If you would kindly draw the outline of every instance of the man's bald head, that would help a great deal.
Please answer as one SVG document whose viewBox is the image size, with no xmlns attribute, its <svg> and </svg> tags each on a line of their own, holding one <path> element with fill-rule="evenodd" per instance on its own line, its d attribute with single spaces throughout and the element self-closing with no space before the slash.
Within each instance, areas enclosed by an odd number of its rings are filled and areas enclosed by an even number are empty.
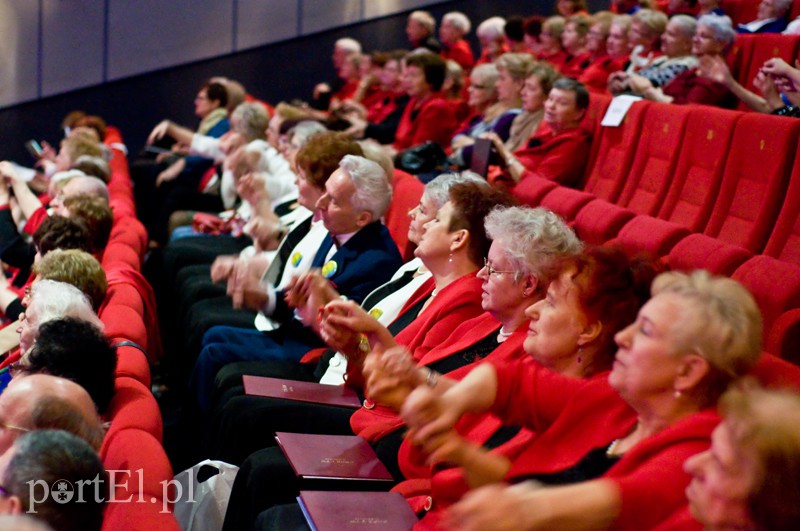
<svg viewBox="0 0 800 531">
<path fill-rule="evenodd" d="M 0 398 L 0 453 L 6 451 L 21 433 L 39 429 L 58 429 L 70 432 L 83 439 L 95 449 L 99 449 L 103 436 L 102 425 L 90 396 L 81 386 L 69 380 L 45 374 L 34 374 L 13 379 Z"/>
<path fill-rule="evenodd" d="M 67 197 L 83 194 L 104 198 L 107 202 L 109 198 L 108 189 L 105 183 L 99 178 L 91 176 L 78 176 L 68 181 L 61 190 L 62 196 Z"/>
</svg>

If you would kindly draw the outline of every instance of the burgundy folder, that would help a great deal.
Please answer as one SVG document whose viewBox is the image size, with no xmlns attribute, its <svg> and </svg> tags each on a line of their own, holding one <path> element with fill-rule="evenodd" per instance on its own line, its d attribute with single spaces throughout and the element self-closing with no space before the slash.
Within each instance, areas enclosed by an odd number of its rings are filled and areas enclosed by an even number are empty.
<svg viewBox="0 0 800 531">
<path fill-rule="evenodd" d="M 300 495 L 297 499 L 309 525 L 315 531 L 377 530 L 384 531 L 407 531 L 412 529 L 418 519 L 402 495 L 395 492 L 341 492 L 319 491 L 300 491 Z"/>
<path fill-rule="evenodd" d="M 344 386 L 337 386 L 315 383 L 247 375 L 243 375 L 245 394 L 274 398 L 280 398 L 327 405 L 347 407 L 357 409 L 361 407 L 361 402 L 353 390 Z"/>
<path fill-rule="evenodd" d="M 377 457 L 374 450 L 365 439 L 359 436 L 319 435 L 277 432 L 275 438 L 298 476 L 306 478 L 343 479 L 349 480 L 392 481 L 391 475 Z"/>
</svg>

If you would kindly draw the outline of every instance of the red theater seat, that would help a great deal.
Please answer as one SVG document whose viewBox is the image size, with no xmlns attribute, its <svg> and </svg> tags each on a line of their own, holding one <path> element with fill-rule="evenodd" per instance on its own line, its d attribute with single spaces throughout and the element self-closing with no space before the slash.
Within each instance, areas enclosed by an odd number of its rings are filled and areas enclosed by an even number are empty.
<svg viewBox="0 0 800 531">
<path fill-rule="evenodd" d="M 765 255 L 771 256 L 777 259 L 800 265 L 800 156 L 795 161 L 794 168 L 790 178 L 789 187 L 779 214 L 764 251 Z"/>
<path fill-rule="evenodd" d="M 115 379 L 115 394 L 112 400 L 107 417 L 111 422 L 106 438 L 121 430 L 135 429 L 145 431 L 157 440 L 161 443 L 163 431 L 161 415 L 159 407 L 149 388 L 135 378 L 120 376 Z"/>
<path fill-rule="evenodd" d="M 725 163 L 736 123 L 742 117 L 741 113 L 704 106 L 694 106 L 687 122 L 680 155 L 669 190 L 657 217 L 674 222 L 685 227 L 694 232 L 702 232 L 708 222 L 719 188 L 725 168 Z"/>
<path fill-rule="evenodd" d="M 605 243 L 616 236 L 622 227 L 636 215 L 633 211 L 597 198 L 590 202 L 582 208 L 575 218 L 573 225 L 577 235 L 586 243 L 597 245 Z"/>
<path fill-rule="evenodd" d="M 743 263 L 752 257 L 752 253 L 745 249 L 701 234 L 691 234 L 678 242 L 670 251 L 668 255 L 668 263 L 671 269 L 687 271 L 697 269 L 705 269 L 714 274 L 729 276 Z"/>
<path fill-rule="evenodd" d="M 141 259 L 138 253 L 128 245 L 120 242 L 108 244 L 103 254 L 102 264 L 105 268 L 115 263 L 130 267 L 137 272 L 141 267 Z"/>
<path fill-rule="evenodd" d="M 139 315 L 144 316 L 144 307 L 141 296 L 134 286 L 128 283 L 122 282 L 109 283 L 105 301 L 105 306 L 114 305 L 126 306 L 135 310 Z"/>
<path fill-rule="evenodd" d="M 117 365 L 115 373 L 117 378 L 126 377 L 132 378 L 140 382 L 148 389 L 151 387 L 151 376 L 149 363 L 145 353 L 137 347 L 129 345 L 117 345 Z M 114 343 L 124 341 L 121 339 L 113 339 Z"/>
<path fill-rule="evenodd" d="M 520 204 L 535 207 L 540 205 L 543 197 L 560 185 L 553 181 L 536 176 L 531 176 L 526 178 L 526 185 L 524 189 L 515 191 L 516 197 Z"/>
<path fill-rule="evenodd" d="M 114 305 L 107 305 L 101 311 L 100 318 L 105 327 L 105 335 L 108 337 L 122 338 L 130 340 L 140 345 L 148 345 L 148 338 L 144 322 L 142 316 L 134 309 L 126 306 Z"/>
<path fill-rule="evenodd" d="M 172 500 L 175 493 L 169 487 L 169 483 L 173 478 L 173 473 L 169 462 L 159 442 L 147 432 L 136 429 L 126 429 L 107 434 L 100 456 L 107 471 L 114 476 L 114 498 L 118 502 L 107 504 L 103 526 L 103 530 L 139 529 L 178 530 L 178 525 L 171 513 L 162 513 L 165 490 Z"/>
<path fill-rule="evenodd" d="M 800 121 L 774 116 L 766 116 L 753 113 L 744 115 L 736 124 L 731 149 L 727 158 L 722 184 L 710 218 L 704 233 L 719 240 L 746 248 L 755 254 L 761 252 L 777 217 L 777 213 L 788 186 L 788 180 L 800 132 Z"/>
<path fill-rule="evenodd" d="M 633 104 L 619 127 L 600 127 L 600 133 L 593 139 L 588 172 L 585 178 L 585 183 L 581 188 L 597 197 L 614 203 L 620 194 L 632 164 L 646 111 L 652 103 L 645 101 L 641 101 Z"/>
<path fill-rule="evenodd" d="M 641 214 L 656 215 L 661 207 L 674 175 L 683 143 L 685 130 L 689 115 L 693 110 L 693 106 L 681 106 L 665 104 L 653 104 L 647 109 L 641 135 L 636 146 L 635 155 L 630 172 L 625 180 L 624 188 L 616 204 L 626 207 L 636 213 Z"/>
<path fill-rule="evenodd" d="M 629 253 L 634 255 L 640 251 L 656 258 L 661 258 L 667 255 L 672 248 L 681 240 L 690 234 L 689 229 L 676 223 L 644 215 L 637 215 L 622 227 L 613 242 L 619 245 Z"/>
<path fill-rule="evenodd" d="M 561 186 L 557 186 L 542 197 L 540 204 L 541 206 L 549 209 L 558 214 L 568 222 L 574 220 L 580 210 L 588 203 L 596 199 L 594 195 L 588 192 L 568 188 Z"/>
<path fill-rule="evenodd" d="M 755 298 L 761 310 L 764 322 L 765 341 L 771 344 L 798 343 L 797 338 L 779 337 L 772 336 L 773 325 L 788 311 L 800 308 L 800 266 L 783 262 L 767 256 L 758 255 L 745 262 L 733 273 L 732 278 L 740 282 L 749 289 Z M 788 326 L 784 323 L 783 327 L 785 331 L 796 331 L 795 327 Z M 786 352 L 774 352 L 782 357 L 786 356 Z M 797 353 L 792 353 L 795 358 Z"/>
<path fill-rule="evenodd" d="M 414 245 L 408 241 L 408 230 L 410 222 L 409 211 L 418 205 L 424 190 L 424 184 L 414 176 L 400 170 L 395 170 L 393 182 L 393 194 L 391 204 L 384 217 L 386 226 L 405 260 L 410 260 L 413 256 Z"/>
</svg>

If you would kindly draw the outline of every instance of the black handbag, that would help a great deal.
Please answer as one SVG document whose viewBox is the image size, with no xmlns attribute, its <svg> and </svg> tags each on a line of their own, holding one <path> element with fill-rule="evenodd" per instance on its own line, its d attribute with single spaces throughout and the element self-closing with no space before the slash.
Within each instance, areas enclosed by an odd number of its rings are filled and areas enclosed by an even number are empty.
<svg viewBox="0 0 800 531">
<path fill-rule="evenodd" d="M 445 169 L 447 166 L 447 155 L 438 143 L 430 141 L 403 151 L 397 154 L 394 161 L 395 167 L 402 170 L 415 175 L 422 173 L 432 172 Z"/>
</svg>

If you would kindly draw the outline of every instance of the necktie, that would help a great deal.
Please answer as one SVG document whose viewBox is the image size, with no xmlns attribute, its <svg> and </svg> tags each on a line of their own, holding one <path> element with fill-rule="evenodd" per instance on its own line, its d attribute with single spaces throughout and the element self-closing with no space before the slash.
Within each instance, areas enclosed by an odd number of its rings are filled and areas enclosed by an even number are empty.
<svg viewBox="0 0 800 531">
<path fill-rule="evenodd" d="M 317 253 L 316 254 L 312 263 L 312 268 L 321 268 L 325 264 L 327 255 L 331 249 L 334 245 L 334 241 L 332 236 L 328 233 L 325 237 Z"/>
</svg>

